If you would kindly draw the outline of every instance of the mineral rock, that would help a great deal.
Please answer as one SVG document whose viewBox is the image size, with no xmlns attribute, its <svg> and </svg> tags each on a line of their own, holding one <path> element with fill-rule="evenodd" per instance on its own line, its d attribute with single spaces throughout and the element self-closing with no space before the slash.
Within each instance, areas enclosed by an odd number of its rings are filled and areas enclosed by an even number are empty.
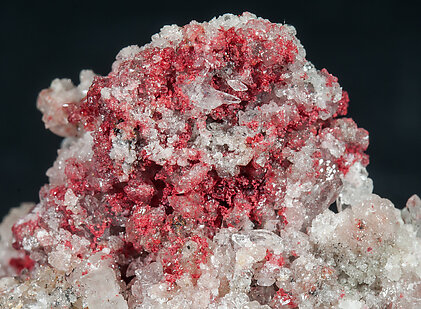
<svg viewBox="0 0 421 309">
<path fill-rule="evenodd" d="M 348 95 L 326 69 L 318 70 L 309 62 L 292 26 L 275 24 L 246 12 L 241 17 L 228 14 L 203 23 L 193 22 L 183 27 L 166 26 L 144 47 L 130 46 L 120 51 L 108 76 L 99 76 L 87 70 L 81 72 L 80 85 L 76 86 L 68 79 L 57 79 L 39 95 L 38 102 L 46 127 L 65 138 L 54 165 L 47 172 L 50 181 L 41 189 L 39 204 L 26 204 L 12 211 L 0 227 L 0 308 L 136 308 L 421 308 L 421 200 L 413 195 L 402 213 L 387 200 L 374 195 L 372 182 L 366 171 L 368 134 L 347 117 Z M 328 210 L 335 201 L 338 212 Z"/>
</svg>

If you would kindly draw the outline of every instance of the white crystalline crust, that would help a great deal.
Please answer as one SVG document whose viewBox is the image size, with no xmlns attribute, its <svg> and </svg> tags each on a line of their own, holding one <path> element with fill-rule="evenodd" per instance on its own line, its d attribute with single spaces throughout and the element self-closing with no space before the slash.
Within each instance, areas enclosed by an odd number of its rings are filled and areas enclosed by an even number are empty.
<svg viewBox="0 0 421 309">
<path fill-rule="evenodd" d="M 54 133 L 63 137 L 75 135 L 77 132 L 77 128 L 68 122 L 67 116 L 65 109 L 78 102 L 85 96 L 92 82 L 95 75 L 91 70 L 82 70 L 80 74 L 80 83 L 77 87 L 73 85 L 72 81 L 69 79 L 56 79 L 52 81 L 50 88 L 43 91 L 40 94 L 37 101 L 37 107 L 43 114 L 43 122 L 45 123 L 45 127 L 49 129 Z"/>
<path fill-rule="evenodd" d="M 168 282 L 163 282 L 163 266 L 155 261 L 143 267 L 141 262 L 135 261 L 128 267 L 128 276 L 136 276 L 129 286 L 124 286 L 107 258 L 107 249 L 100 252 L 83 262 L 72 261 L 66 258 L 66 248 L 59 248 L 49 256 L 51 267 L 44 266 L 37 269 L 32 279 L 24 282 L 8 277 L 0 278 L 0 308 L 7 308 L 61 308 L 134 308 L 138 309 L 157 308 L 271 308 L 269 300 L 275 293 L 274 287 L 295 291 L 297 296 L 293 301 L 301 308 L 386 308 L 390 303 L 395 308 L 419 308 L 421 304 L 421 239 L 416 237 L 414 226 L 403 222 L 400 211 L 394 208 L 390 202 L 371 193 L 363 202 L 356 204 L 337 214 L 328 210 L 317 216 L 307 234 L 296 230 L 286 229 L 279 235 L 267 230 L 246 230 L 239 232 L 232 229 L 222 229 L 209 244 L 213 252 L 207 264 L 201 265 L 202 275 L 195 283 L 188 274 L 177 280 L 177 288 L 172 290 Z M 266 255 L 268 251 L 288 258 L 282 266 Z M 283 302 L 286 309 L 292 300 L 286 298 Z M 72 243 L 83 246 L 83 241 L 75 239 Z M 191 250 L 184 248 L 184 253 L 187 260 Z M 8 224 L 10 217 L 3 223 L 2 228 Z M 90 270 L 89 275 L 83 275 L 86 270 Z"/>
<path fill-rule="evenodd" d="M 263 122 L 269 120 L 276 115 L 283 115 L 286 124 L 299 115 L 297 106 L 303 104 L 308 110 L 315 106 L 322 109 L 320 119 L 327 119 L 337 112 L 335 103 L 341 100 L 342 90 L 336 81 L 332 87 L 325 87 L 327 77 L 305 59 L 305 51 L 299 40 L 295 36 L 296 32 L 294 26 L 285 25 L 267 34 L 268 41 L 282 35 L 287 40 L 292 40 L 297 48 L 296 60 L 282 77 L 287 85 L 298 85 L 295 87 L 281 86 L 274 90 L 273 98 L 268 98 L 265 103 L 258 107 L 250 105 L 243 111 L 239 111 L 239 125 L 230 127 L 215 122 L 208 125 L 201 124 L 194 127 L 192 142 L 192 148 L 201 149 L 204 153 L 203 162 L 210 165 L 214 165 L 220 175 L 234 175 L 238 173 L 239 167 L 247 165 L 253 157 L 261 156 L 256 162 L 262 166 L 266 163 L 265 149 L 247 147 L 247 138 L 252 137 L 259 133 L 267 134 L 267 144 L 274 144 L 274 132 L 267 131 L 261 126 L 255 131 L 244 124 L 253 121 Z M 192 82 L 187 83 L 181 88 L 197 108 L 187 112 L 191 114 L 181 117 L 173 110 L 160 107 L 162 118 L 158 121 L 151 119 L 153 112 L 150 108 L 132 111 L 134 119 L 144 119 L 145 125 L 151 129 L 147 135 L 147 143 L 144 149 L 152 160 L 161 165 L 166 164 L 177 164 L 184 167 L 191 153 L 191 149 L 177 149 L 176 145 L 178 141 L 177 133 L 185 127 L 188 116 L 207 114 L 212 110 L 224 104 L 238 103 L 242 100 L 235 96 L 215 89 L 210 84 L 211 77 L 207 72 L 213 68 L 210 65 Z M 113 72 L 118 73 L 123 62 L 136 56 L 138 52 L 144 49 L 153 47 L 164 48 L 177 46 L 183 37 L 182 28 L 176 25 L 164 26 L 159 34 L 152 36 L 152 42 L 142 47 L 133 45 L 122 49 L 113 65 Z M 261 31 L 258 26 L 248 25 L 249 21 L 259 19 L 254 15 L 247 12 L 240 16 L 229 14 L 224 15 L 202 24 L 208 42 L 216 38 L 221 28 L 251 28 L 256 27 L 256 31 Z M 101 93 L 105 98 L 113 97 L 125 104 L 131 105 L 130 89 L 136 89 L 142 81 L 138 79 L 132 79 L 123 87 L 102 88 Z M 240 76 L 233 76 L 232 72 L 227 71 L 219 73 L 225 76 L 228 85 L 235 91 L 244 91 L 248 89 L 247 85 L 253 82 L 251 77 L 244 73 Z M 321 145 L 339 156 L 344 146 L 331 135 L 329 140 Z M 161 141 L 162 137 L 158 129 L 166 131 L 168 136 L 173 136 L 163 148 Z M 229 153 L 222 154 L 220 149 L 228 146 Z M 302 82 L 302 75 L 307 75 L 306 83 Z M 211 62 L 207 59 L 201 59 L 204 63 Z M 125 174 L 130 171 L 128 163 Z M 190 25 L 199 24 L 194 21 Z M 158 55 L 156 61 L 160 60 Z"/>
<path fill-rule="evenodd" d="M 13 237 L 11 228 L 18 220 L 26 215 L 35 205 L 32 203 L 24 203 L 18 208 L 13 208 L 7 216 L 5 217 L 0 225 L 0 278 L 8 275 L 12 275 L 16 272 L 11 269 L 10 265 L 3 262 L 13 258 L 18 258 L 23 256 L 23 253 L 17 251 L 12 248 Z"/>
<path fill-rule="evenodd" d="M 200 264 L 201 276 L 196 280 L 187 272 L 172 285 L 164 280 L 164 267 L 159 261 L 133 260 L 123 274 L 113 263 L 108 253 L 122 250 L 122 239 L 111 235 L 101 251 L 91 254 L 88 240 L 61 228 L 53 208 L 49 209 L 49 230 L 39 229 L 35 235 L 24 240 L 23 247 L 41 262 L 25 280 L 15 274 L 9 263 L 10 258 L 21 258 L 25 255 L 12 249 L 11 226 L 33 208 L 31 216 L 36 216 L 42 205 L 25 204 L 11 212 L 0 225 L 0 308 L 28 308 L 32 309 L 59 308 L 91 309 L 208 308 L 216 309 L 247 308 L 421 308 L 421 201 L 418 196 L 411 197 L 402 213 L 388 201 L 372 193 L 373 185 L 364 167 L 358 162 L 351 165 L 345 177 L 334 179 L 336 166 L 330 161 L 318 162 L 325 174 L 325 183 L 311 179 L 303 172 L 312 168 L 311 154 L 321 149 L 329 154 L 332 159 L 341 157 L 345 150 L 345 143 L 334 136 L 333 131 L 328 130 L 313 140 L 299 151 L 289 153 L 292 162 L 291 177 L 287 179 L 281 173 L 273 175 L 285 189 L 282 205 L 286 207 L 285 216 L 292 223 L 280 232 L 276 227 L 277 223 L 268 218 L 263 229 L 253 229 L 252 222 L 243 222 L 241 229 L 223 228 L 209 242 L 210 255 L 206 263 Z M 74 157 L 83 162 L 92 162 L 93 137 L 68 122 L 66 109 L 84 97 L 94 77 L 93 71 L 82 71 L 80 86 L 74 86 L 70 80 L 54 80 L 50 88 L 41 93 L 38 103 L 47 127 L 61 136 L 66 136 L 54 165 L 47 173 L 52 186 L 65 182 L 65 161 Z M 276 89 L 274 97 L 256 110 L 252 105 L 239 113 L 239 123 L 246 123 L 252 120 L 266 121 L 279 112 L 292 119 L 298 113 L 296 105 L 288 103 L 292 100 L 325 109 L 320 119 L 327 119 L 337 111 L 329 104 L 341 99 L 341 86 L 325 87 L 326 77 L 305 60 L 305 51 L 297 40 L 298 60 L 284 78 L 291 84 L 300 86 Z M 221 124 L 214 122 L 194 132 L 194 147 L 207 150 L 206 163 L 214 166 L 220 175 L 236 175 L 239 166 L 247 165 L 254 156 L 263 167 L 267 158 L 264 151 L 246 146 L 245 138 L 256 135 L 244 126 L 225 127 Z M 174 147 L 179 129 L 185 127 L 185 118 L 163 108 L 161 121 L 149 125 L 165 127 L 170 138 L 165 149 L 159 142 L 158 130 L 151 130 L 144 149 L 157 164 L 164 164 L 176 158 L 179 166 L 187 165 L 187 149 L 178 150 Z M 198 109 L 191 112 L 206 113 L 222 104 L 236 103 L 238 98 L 208 87 L 204 79 L 183 88 Z M 120 52 L 112 68 L 116 72 L 123 61 L 133 57 L 143 48 L 153 46 L 161 48 L 178 46 L 183 37 L 180 26 L 166 26 L 152 38 L 152 43 L 144 47 L 130 46 Z M 109 158 L 121 165 L 120 182 L 126 181 L 136 158 L 134 147 L 124 136 L 115 136 Z M 206 36 L 211 40 L 221 26 L 241 28 L 256 16 L 248 13 L 239 16 L 227 14 L 205 23 Z M 84 223 L 80 198 L 70 189 L 65 192 L 63 206 L 72 213 L 75 228 Z M 105 98 L 116 97 L 129 104 L 129 92 L 136 84 L 118 88 L 103 88 L 100 95 Z M 188 187 L 192 178 L 208 173 L 207 167 L 199 164 L 176 180 Z M 227 77 L 227 84 L 236 91 L 247 91 L 249 81 L 243 76 L 239 78 Z M 356 139 L 357 130 L 340 119 L 336 125 L 350 139 Z M 141 111 L 133 110 L 133 116 L 152 122 L 151 111 L 145 109 Z M 189 262 L 195 242 L 181 248 L 183 259 Z M 339 214 L 327 209 L 336 193 Z M 284 30 L 287 36 L 295 36 L 294 27 L 286 26 Z M 36 251 L 40 246 L 50 248 L 45 257 Z M 298 83 L 303 73 L 308 74 L 309 84 Z M 226 145 L 232 153 L 224 157 L 219 149 Z M 121 277 L 132 278 L 127 285 Z M 88 255 L 88 259 L 78 259 L 79 255 Z M 303 87 L 311 87 L 313 91 L 304 91 Z M 179 185 L 179 194 L 183 193 L 183 185 Z"/>
</svg>

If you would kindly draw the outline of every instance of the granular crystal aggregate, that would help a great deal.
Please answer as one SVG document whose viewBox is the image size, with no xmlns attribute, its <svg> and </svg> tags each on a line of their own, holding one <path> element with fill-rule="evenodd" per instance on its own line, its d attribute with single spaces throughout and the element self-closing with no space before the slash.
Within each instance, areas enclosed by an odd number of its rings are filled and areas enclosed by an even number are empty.
<svg viewBox="0 0 421 309">
<path fill-rule="evenodd" d="M 65 138 L 54 165 L 47 171 L 49 182 L 41 189 L 39 204 L 25 204 L 11 212 L 0 225 L 0 308 L 216 308 L 421 308 L 421 200 L 415 194 L 402 212 L 389 201 L 372 193 L 373 185 L 367 173 L 368 156 L 364 152 L 368 146 L 368 133 L 346 117 L 349 96 L 326 69 L 318 70 L 309 62 L 292 26 L 272 23 L 248 13 L 239 16 L 227 14 L 203 23 L 192 22 L 184 27 L 166 26 L 144 47 L 130 46 L 120 51 L 108 76 L 99 76 L 88 70 L 81 71 L 78 87 L 67 79 L 55 79 L 49 88 L 41 91 L 37 103 L 47 129 Z M 334 202 L 339 212 L 328 210 Z"/>
</svg>

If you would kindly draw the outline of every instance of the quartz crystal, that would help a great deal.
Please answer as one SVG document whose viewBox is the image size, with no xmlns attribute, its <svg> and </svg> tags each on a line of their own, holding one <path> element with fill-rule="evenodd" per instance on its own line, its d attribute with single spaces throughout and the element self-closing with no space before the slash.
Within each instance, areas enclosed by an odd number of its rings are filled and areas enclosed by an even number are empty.
<svg viewBox="0 0 421 309">
<path fill-rule="evenodd" d="M 120 50 L 108 76 L 100 76 L 89 70 L 82 70 L 78 87 L 68 79 L 55 79 L 49 88 L 41 91 L 37 103 L 47 129 L 65 138 L 54 164 L 47 172 L 50 181 L 40 191 L 40 202 L 13 209 L 0 226 L 0 308 L 87 308 L 91 309 L 204 308 L 421 308 L 421 200 L 415 194 L 401 212 L 391 202 L 372 193 L 373 185 L 367 173 L 368 156 L 364 153 L 368 145 L 368 133 L 346 117 L 349 96 L 326 69 L 318 70 L 309 62 L 292 26 L 272 23 L 247 12 L 239 16 L 227 14 L 203 23 L 193 22 L 183 27 L 166 25 L 145 47 L 130 46 Z M 335 202 L 338 212 L 328 210 Z"/>
</svg>

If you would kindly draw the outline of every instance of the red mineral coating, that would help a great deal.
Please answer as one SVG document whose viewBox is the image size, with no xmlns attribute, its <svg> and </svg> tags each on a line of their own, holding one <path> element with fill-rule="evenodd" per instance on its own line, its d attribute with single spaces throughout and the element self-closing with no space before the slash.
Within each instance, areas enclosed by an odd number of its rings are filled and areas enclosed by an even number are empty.
<svg viewBox="0 0 421 309">
<path fill-rule="evenodd" d="M 18 272 L 16 273 L 20 273 L 25 269 L 30 271 L 34 267 L 35 263 L 29 256 L 27 253 L 23 258 L 11 258 L 9 262 L 10 266 L 12 266 Z"/>
<path fill-rule="evenodd" d="M 272 300 L 271 305 L 272 308 L 298 308 L 298 307 L 293 296 L 289 293 L 284 291 L 283 289 L 279 289 Z"/>
<path fill-rule="evenodd" d="M 60 227 L 72 233 L 89 238 L 93 251 L 102 249 L 100 242 L 110 235 L 123 235 L 125 260 L 145 254 L 160 254 L 156 258 L 162 261 L 166 281 L 173 283 L 187 270 L 194 279 L 200 277 L 200 264 L 207 260 L 209 249 L 208 242 L 221 227 L 239 227 L 247 218 L 258 227 L 269 217 L 281 221 L 281 227 L 288 225 L 283 208 L 270 208 L 270 213 L 263 205 L 275 205 L 275 196 L 282 196 L 286 193 L 277 183 L 278 175 L 291 173 L 291 160 L 281 149 L 272 147 L 271 137 L 282 139 L 285 146 L 295 151 L 302 149 L 309 139 L 329 132 L 346 143 L 345 155 L 335 159 L 339 173 L 346 174 L 353 163 L 360 160 L 365 166 L 369 160 L 364 152 L 367 147 L 365 130 L 359 129 L 360 138 L 349 140 L 343 136 L 343 127 L 356 125 L 349 119 L 339 121 L 333 118 L 322 120 L 319 116 L 324 111 L 315 105 L 310 109 L 298 105 L 296 114 L 287 119 L 281 112 L 263 124 L 267 134 L 257 133 L 246 141 L 257 153 L 268 152 L 270 160 L 263 166 L 257 165 L 255 157 L 234 176 L 219 175 L 212 166 L 203 161 L 204 152 L 200 149 L 192 148 L 189 143 L 194 129 L 206 126 L 206 121 L 219 122 L 224 121 L 232 125 L 239 125 L 238 113 L 251 104 L 260 109 L 257 98 L 266 93 L 272 93 L 274 85 L 282 85 L 286 83 L 282 75 L 297 56 L 297 47 L 293 41 L 281 36 L 273 40 L 267 40 L 265 33 L 278 26 L 268 22 L 262 22 L 267 29 L 221 29 L 215 40 L 206 43 L 202 26 L 193 24 L 183 27 L 185 38 L 176 48 L 147 46 L 139 51 L 135 58 L 122 60 L 108 76 L 96 76 L 84 100 L 70 107 L 69 123 L 91 133 L 94 141 L 92 160 L 86 162 L 70 157 L 65 164 L 66 182 L 61 186 L 45 185 L 40 195 L 47 209 L 54 207 L 60 219 Z M 132 110 L 149 108 L 153 111 L 158 105 L 185 115 L 192 115 L 177 134 L 176 149 L 189 149 L 188 164 L 183 166 L 169 162 L 161 165 L 153 161 L 143 147 L 152 130 L 144 119 L 133 116 Z M 242 102 L 222 105 L 205 114 L 190 113 L 195 107 L 182 88 L 200 77 L 204 64 L 206 58 L 213 72 L 211 84 L 213 88 L 239 98 Z M 127 180 L 120 181 L 124 165 L 110 157 L 113 138 L 121 134 L 135 141 L 136 160 Z M 234 91 L 219 74 L 227 67 L 240 76 L 248 72 L 252 82 L 247 85 L 247 91 Z M 81 200 L 81 223 L 75 224 L 74 213 L 63 205 L 64 196 L 70 188 Z M 14 226 L 15 246 L 22 249 L 21 241 L 24 234 L 33 234 L 40 223 L 29 221 Z M 101 93 L 103 89 L 128 85 L 134 79 L 142 82 L 134 89 L 127 89 L 126 100 L 120 100 L 113 96 L 106 97 Z M 285 304 L 292 309 L 296 306 L 291 295 L 280 289 L 273 300 L 273 304 Z M 326 155 L 316 151 L 313 156 L 315 171 L 307 173 L 317 181 L 323 182 L 319 160 Z M 348 95 L 344 90 L 334 117 L 347 114 Z M 27 256 L 22 260 L 11 260 L 11 264 L 19 270 L 33 267 L 33 261 Z M 169 139 L 164 128 L 156 127 L 162 147 L 166 147 Z M 283 266 L 284 258 L 268 252 L 267 262 Z M 332 87 L 338 79 L 323 69 L 327 87 Z M 254 120 L 243 125 L 256 131 L 260 124 Z M 184 257 L 181 250 L 190 245 L 190 256 Z M 156 111 L 151 118 L 158 120 L 164 116 Z"/>
</svg>

